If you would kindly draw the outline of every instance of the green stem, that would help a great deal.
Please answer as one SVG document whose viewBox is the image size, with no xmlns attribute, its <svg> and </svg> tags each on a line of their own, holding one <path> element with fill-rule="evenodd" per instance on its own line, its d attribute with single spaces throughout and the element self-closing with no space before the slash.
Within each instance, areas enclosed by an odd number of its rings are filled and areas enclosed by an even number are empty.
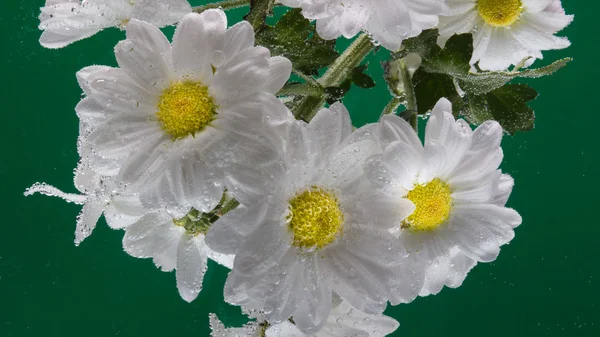
<svg viewBox="0 0 600 337">
<path fill-rule="evenodd" d="M 227 0 L 219 2 L 211 3 L 202 6 L 198 6 L 193 8 L 193 12 L 200 13 L 206 10 L 220 8 L 224 10 L 233 9 L 242 7 L 250 5 L 250 0 Z"/>
<path fill-rule="evenodd" d="M 250 0 L 250 4 L 251 8 L 250 13 L 244 19 L 250 22 L 255 31 L 257 31 L 262 28 L 265 22 L 267 15 L 271 12 L 273 8 L 274 0 Z"/>
<path fill-rule="evenodd" d="M 349 73 L 365 58 L 374 47 L 369 36 L 362 32 L 352 43 L 334 62 L 328 69 L 326 72 L 318 81 L 324 88 L 339 85 L 347 78 Z"/>
<path fill-rule="evenodd" d="M 305 82 L 314 86 L 318 86 L 318 84 L 316 80 L 311 76 L 303 73 L 294 67 L 292 69 L 292 73 L 303 79 Z"/>
<path fill-rule="evenodd" d="M 322 77 L 316 82 L 323 88 L 338 86 L 347 79 L 350 72 L 361 63 L 364 58 L 371 52 L 374 46 L 367 34 L 361 33 L 352 43 L 333 63 Z M 308 122 L 313 118 L 326 101 L 324 93 L 319 95 L 306 96 L 295 109 L 294 114 L 297 118 L 302 119 Z"/>
<path fill-rule="evenodd" d="M 316 86 L 306 83 L 287 83 L 277 94 L 277 96 L 296 96 L 300 95 L 307 96 L 318 96 L 323 94 L 323 90 Z"/>
<path fill-rule="evenodd" d="M 407 110 L 411 111 L 413 113 L 410 117 L 409 122 L 413 129 L 418 132 L 418 109 L 416 97 L 412 80 L 411 75 L 404 59 L 400 59 L 398 62 L 400 70 L 400 76 L 403 82 L 404 90 L 405 101 Z"/>
<path fill-rule="evenodd" d="M 236 208 L 240 205 L 240 202 L 233 198 L 232 198 L 224 204 L 218 213 L 219 217 L 224 215 L 230 211 L 231 211 Z"/>
<path fill-rule="evenodd" d="M 319 96 L 306 96 L 299 104 L 294 110 L 294 115 L 297 119 L 301 119 L 307 122 L 309 122 L 323 105 L 326 100 L 324 95 Z"/>
<path fill-rule="evenodd" d="M 393 97 L 384 109 L 380 117 L 386 114 L 395 114 L 398 108 L 404 101 L 404 97 Z"/>
</svg>

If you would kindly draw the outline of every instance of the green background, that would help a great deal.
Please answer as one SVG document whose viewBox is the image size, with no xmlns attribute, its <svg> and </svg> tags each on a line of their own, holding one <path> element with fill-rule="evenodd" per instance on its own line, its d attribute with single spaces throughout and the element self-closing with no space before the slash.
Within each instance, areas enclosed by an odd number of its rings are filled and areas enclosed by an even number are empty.
<svg viewBox="0 0 600 337">
<path fill-rule="evenodd" d="M 81 93 L 75 78 L 75 71 L 92 64 L 116 65 L 112 49 L 125 33 L 111 29 L 61 50 L 47 50 L 38 45 L 37 15 L 44 0 L 10 0 L 2 2 L 0 25 L 1 50 L 0 109 L 2 116 L 0 182 L 2 221 L 0 240 L 0 336 L 64 337 L 73 336 L 208 336 L 208 312 L 216 312 L 226 323 L 240 324 L 244 321 L 238 309 L 225 304 L 221 296 L 227 270 L 211 262 L 205 278 L 203 293 L 191 304 L 184 302 L 177 293 L 174 274 L 159 272 L 150 261 L 131 258 L 121 248 L 122 231 L 112 231 L 101 221 L 94 234 L 79 247 L 73 245 L 75 222 L 80 207 L 55 198 L 39 196 L 24 198 L 23 190 L 37 181 L 44 181 L 73 193 L 72 172 L 77 163 L 76 142 L 78 123 L 74 110 Z M 516 186 L 508 204 L 523 215 L 523 222 L 511 244 L 503 248 L 499 258 L 494 263 L 478 265 L 458 290 L 444 289 L 440 295 L 417 299 L 413 303 L 388 309 L 388 313 L 402 323 L 394 336 L 487 336 L 600 336 L 600 273 L 597 262 L 600 257 L 599 191 L 597 141 L 600 120 L 598 108 L 598 17 L 600 2 L 563 0 L 567 12 L 576 14 L 575 22 L 563 32 L 574 43 L 569 49 L 544 53 L 547 58 L 536 65 L 541 65 L 562 57 L 573 56 L 576 60 L 554 76 L 529 82 L 541 94 L 532 104 L 537 113 L 536 130 L 503 139 L 505 158 L 502 168 L 516 179 Z M 374 121 L 390 97 L 381 79 L 380 61 L 385 53 L 370 57 L 370 71 L 379 86 L 369 90 L 353 88 L 345 102 L 357 126 Z M 228 12 L 230 22 L 238 22 L 244 13 L 244 9 Z"/>
</svg>

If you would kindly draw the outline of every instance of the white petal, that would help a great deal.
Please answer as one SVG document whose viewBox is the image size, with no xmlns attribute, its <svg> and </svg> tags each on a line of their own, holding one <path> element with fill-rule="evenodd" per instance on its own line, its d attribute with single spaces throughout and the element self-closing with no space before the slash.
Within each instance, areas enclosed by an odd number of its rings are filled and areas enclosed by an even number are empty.
<svg viewBox="0 0 600 337">
<path fill-rule="evenodd" d="M 224 37 L 224 45 L 222 51 L 224 55 L 224 63 L 228 62 L 232 58 L 238 53 L 243 50 L 253 47 L 255 42 L 255 38 L 254 31 L 251 25 L 248 21 L 241 21 L 226 30 Z"/>
<path fill-rule="evenodd" d="M 142 87 L 150 92 L 159 94 L 170 84 L 172 69 L 171 50 L 171 46 L 169 42 L 162 32 L 157 28 L 147 23 L 136 20 L 131 20 L 127 26 L 127 40 L 121 41 L 115 48 L 115 53 L 119 66 Z"/>
<path fill-rule="evenodd" d="M 319 146 L 319 156 L 318 163 L 329 159 L 340 144 L 349 136 L 352 131 L 352 126 L 349 114 L 343 104 L 339 103 L 334 103 L 329 109 L 325 108 L 321 109 L 309 123 L 308 128 L 311 134 L 311 139 L 314 139 Z"/>
<path fill-rule="evenodd" d="M 213 50 L 210 44 L 210 32 L 205 31 L 203 19 L 200 15 L 194 13 L 185 16 L 176 29 L 173 39 L 172 51 L 173 63 L 174 68 L 180 77 L 187 79 L 199 81 L 206 85 L 210 83 L 212 76 L 211 59 Z M 213 33 L 223 35 L 226 25 L 226 19 L 225 24 L 222 29 Z"/>
<path fill-rule="evenodd" d="M 401 141 L 396 141 L 388 145 L 382 155 L 383 163 L 386 169 L 392 174 L 394 179 L 405 189 L 410 190 L 413 186 L 420 169 L 422 159 L 420 153 L 416 151 L 414 147 Z"/>
<path fill-rule="evenodd" d="M 313 334 L 319 331 L 325 323 L 331 309 L 332 298 L 331 281 L 324 277 L 324 270 L 320 270 L 319 263 L 320 258 L 316 254 L 312 254 L 301 260 L 301 271 L 297 286 L 300 291 L 298 295 L 300 297 L 293 315 L 297 327 L 303 332 L 307 334 Z"/>
<path fill-rule="evenodd" d="M 217 69 L 214 75 L 213 83 L 210 88 L 219 105 L 226 107 L 230 104 L 238 101 L 254 93 L 263 91 L 264 86 L 268 81 L 270 64 L 269 59 L 270 54 L 267 48 L 261 47 L 252 47 L 239 52 L 237 55 Z"/>
<path fill-rule="evenodd" d="M 79 245 L 82 241 L 90 235 L 96 226 L 97 222 L 103 211 L 105 207 L 105 203 L 100 200 L 94 200 L 88 200 L 84 205 L 80 213 L 77 218 L 77 221 L 75 235 L 75 245 Z"/>
<path fill-rule="evenodd" d="M 190 302 L 194 300 L 202 289 L 202 281 L 207 268 L 208 249 L 201 238 L 194 237 L 186 233 L 183 236 L 179 244 L 177 254 L 177 264 L 176 271 L 177 287 L 180 295 L 185 301 Z"/>
<path fill-rule="evenodd" d="M 291 233 L 287 232 L 286 228 L 282 228 L 282 223 L 270 220 L 262 223 L 249 235 L 236 254 L 234 265 L 236 272 L 247 275 L 254 275 L 262 273 L 273 267 L 283 256 L 290 248 L 291 242 Z"/>
<path fill-rule="evenodd" d="M 391 0 L 379 0 L 376 5 L 367 24 L 367 29 L 371 34 L 375 40 L 388 50 L 395 51 L 399 49 L 403 40 L 412 36 L 412 28 L 410 15 L 406 7 L 404 2 Z"/>
<path fill-rule="evenodd" d="M 379 137 L 381 141 L 383 149 L 391 143 L 395 141 L 401 141 L 412 146 L 418 153 L 422 153 L 423 146 L 415 131 L 412 128 L 405 120 L 400 117 L 393 115 L 386 115 L 381 118 L 380 124 Z"/>
<path fill-rule="evenodd" d="M 292 69 L 292 64 L 286 57 L 279 56 L 269 58 L 269 73 L 267 78 L 267 82 L 264 84 L 264 90 L 270 93 L 275 94 L 283 87 L 290 77 Z"/>
<path fill-rule="evenodd" d="M 168 246 L 168 242 L 156 239 L 161 239 L 167 234 L 170 227 L 173 227 L 172 219 L 163 213 L 148 213 L 141 218 L 135 223 L 128 227 L 123 238 L 123 247 L 126 252 L 132 256 L 140 258 L 152 257 L 161 254 Z"/>
<path fill-rule="evenodd" d="M 158 27 L 161 27 L 174 24 L 182 18 L 186 14 L 191 12 L 192 8 L 187 0 L 151 0 L 149 1 L 141 1 L 133 2 L 133 9 L 132 18 L 138 19 L 152 24 Z"/>
</svg>

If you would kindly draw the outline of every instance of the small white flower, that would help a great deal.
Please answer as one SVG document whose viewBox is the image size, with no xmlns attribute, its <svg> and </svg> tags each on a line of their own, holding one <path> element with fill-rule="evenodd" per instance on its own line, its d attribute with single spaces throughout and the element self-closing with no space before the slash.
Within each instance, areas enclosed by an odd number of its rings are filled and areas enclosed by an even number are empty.
<svg viewBox="0 0 600 337">
<path fill-rule="evenodd" d="M 175 24 L 186 14 L 192 11 L 190 4 L 185 0 L 46 0 L 46 4 L 41 9 L 39 29 L 44 31 L 40 39 L 41 45 L 47 48 L 62 48 L 72 43 L 89 37 L 106 28 L 113 27 L 124 28 L 130 20 L 135 19 L 142 20 L 159 27 Z"/>
<path fill-rule="evenodd" d="M 209 315 L 212 332 L 211 337 L 326 337 L 351 337 L 355 336 L 368 337 L 382 337 L 391 333 L 397 329 L 399 324 L 396 320 L 390 317 L 382 315 L 371 315 L 363 313 L 355 309 L 345 301 L 336 300 L 332 307 L 331 313 L 320 331 L 314 334 L 308 335 L 301 332 L 290 320 L 271 325 L 261 319 L 247 324 L 240 328 L 225 328 L 223 324 L 216 315 L 212 314 Z"/>
<path fill-rule="evenodd" d="M 125 228 L 126 233 L 123 239 L 123 249 L 132 256 L 140 258 L 153 258 L 154 263 L 164 271 L 176 270 L 177 288 L 182 298 L 189 302 L 193 301 L 198 295 L 202 288 L 202 282 L 207 266 L 207 262 L 209 258 L 231 269 L 233 261 L 233 256 L 216 253 L 209 249 L 204 241 L 206 231 L 210 225 L 203 222 L 198 212 L 191 213 L 180 219 L 175 219 L 165 211 L 157 211 L 146 214 L 133 224 Z"/>
<path fill-rule="evenodd" d="M 566 15 L 559 0 L 447 0 L 452 15 L 440 17 L 439 31 L 441 45 L 454 34 L 473 33 L 474 41 L 474 50 L 470 63 L 473 65 L 478 62 L 481 69 L 488 70 L 506 70 L 511 64 L 516 65 L 526 58 L 533 58 L 524 65 L 530 65 L 534 60 L 543 58 L 541 51 L 566 48 L 571 44 L 567 38 L 553 36 L 573 21 L 573 15 Z"/>
<path fill-rule="evenodd" d="M 407 219 L 396 219 L 392 232 L 413 262 L 413 269 L 426 268 L 426 280 L 421 295 L 439 292 L 444 284 L 451 287 L 458 287 L 476 262 L 489 262 L 496 259 L 501 246 L 509 242 L 514 236 L 513 229 L 521 223 L 521 216 L 512 209 L 504 207 L 513 186 L 512 178 L 498 170 L 503 154 L 500 144 L 503 130 L 496 121 L 485 122 L 473 132 L 465 121 L 454 119 L 449 101 L 441 99 L 435 107 L 427 124 L 424 147 L 410 126 L 400 117 L 387 115 L 382 118 L 376 135 L 384 152 L 369 158 L 365 165 L 365 172 L 371 182 L 381 191 L 395 198 L 400 208 L 408 200 L 416 206 L 415 210 Z"/>
<path fill-rule="evenodd" d="M 382 337 L 392 333 L 399 327 L 399 323 L 394 319 L 390 317 L 382 315 L 372 315 L 363 313 L 355 309 L 345 301 L 343 301 L 333 307 L 331 313 L 323 327 L 320 331 L 310 336 L 319 337 L 350 337 L 354 336 L 369 337 Z M 309 335 L 304 334 L 293 324 L 289 320 L 284 322 L 270 326 L 266 331 L 266 337 L 308 337 Z"/>
<path fill-rule="evenodd" d="M 172 212 L 174 217 L 182 217 L 193 207 L 206 213 L 215 207 L 223 193 L 222 180 L 224 163 L 256 155 L 265 160 L 270 154 L 252 152 L 251 140 L 260 141 L 257 129 L 284 126 L 292 117 L 289 111 L 274 95 L 288 79 L 291 71 L 291 63 L 283 57 L 271 57 L 268 49 L 254 46 L 254 33 L 250 24 L 244 21 L 228 29 L 225 13 L 220 10 L 208 10 L 200 14 L 187 14 L 176 29 L 172 45 L 157 27 L 133 19 L 127 26 L 127 39 L 116 46 L 115 52 L 120 68 L 93 67 L 80 74 L 87 97 L 75 108 L 81 120 L 91 125 L 92 129 L 87 139 L 93 154 L 90 160 L 91 167 L 105 167 L 104 174 L 116 174 L 118 182 L 126 184 L 128 190 L 141 195 L 142 201 L 147 209 L 164 208 Z M 118 163 L 117 167 L 107 167 L 107 163 Z"/>
<path fill-rule="evenodd" d="M 266 326 L 264 325 L 260 325 L 257 321 L 250 322 L 242 327 L 230 328 L 226 328 L 216 315 L 210 312 L 209 317 L 209 322 L 211 329 L 211 337 L 265 337 L 265 332 Z"/>
<path fill-rule="evenodd" d="M 333 0 L 283 0 L 282 3 L 291 7 L 301 7 L 305 17 L 311 20 L 317 20 L 316 26 L 318 34 L 325 39 L 329 40 L 343 36 L 349 39 L 362 30 L 366 31 L 379 43 L 384 47 L 392 51 L 399 49 L 403 40 L 419 35 L 423 30 L 433 28 L 438 25 L 438 16 L 447 10 L 443 0 L 349 0 L 345 1 Z"/>
<path fill-rule="evenodd" d="M 389 296 L 415 298 L 421 286 L 406 280 L 410 274 L 398 278 L 390 264 L 396 264 L 402 269 L 403 256 L 389 233 L 390 218 L 407 217 L 412 211 L 412 204 L 407 201 L 395 208 L 381 207 L 376 203 L 387 198 L 384 194 L 363 188 L 369 184 L 364 178 L 361 162 L 377 150 L 377 144 L 370 139 L 362 140 L 363 131 L 353 133 L 348 112 L 339 102 L 327 109 L 322 109 L 309 124 L 298 121 L 291 123 L 280 157 L 268 163 L 239 163 L 232 165 L 227 176 L 228 188 L 232 195 L 245 206 L 228 213 L 212 226 L 207 235 L 207 243 L 213 250 L 226 254 L 237 254 L 225 287 L 225 299 L 232 303 L 242 305 L 257 305 L 264 310 L 268 322 L 275 324 L 292 317 L 299 329 L 308 334 L 314 334 L 325 324 L 331 309 L 332 295 L 334 291 L 356 308 L 371 314 L 380 314 L 385 309 Z"/>
<path fill-rule="evenodd" d="M 75 176 L 74 181 L 76 189 L 82 194 L 77 194 L 65 193 L 56 188 L 45 183 L 36 183 L 25 191 L 25 197 L 35 193 L 39 193 L 50 196 L 55 196 L 76 204 L 83 205 L 83 208 L 77 218 L 75 236 L 75 244 L 78 245 L 92 233 L 96 226 L 98 220 L 103 213 L 108 224 L 111 228 L 116 229 L 122 228 L 134 222 L 142 216 L 143 212 L 138 198 L 134 196 L 126 196 L 118 194 L 118 187 L 114 180 L 110 177 L 104 177 L 92 171 L 83 159 L 75 170 Z"/>
</svg>

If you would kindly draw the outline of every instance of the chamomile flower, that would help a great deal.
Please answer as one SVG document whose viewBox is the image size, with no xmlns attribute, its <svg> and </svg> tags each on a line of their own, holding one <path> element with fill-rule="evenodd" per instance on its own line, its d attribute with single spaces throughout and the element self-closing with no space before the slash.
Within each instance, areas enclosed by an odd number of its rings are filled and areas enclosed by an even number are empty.
<svg viewBox="0 0 600 337">
<path fill-rule="evenodd" d="M 91 170 L 84 160 L 82 160 L 75 171 L 74 183 L 80 194 L 65 193 L 53 186 L 43 183 L 36 183 L 25 191 L 25 197 L 39 192 L 45 195 L 59 197 L 68 202 L 83 205 L 81 212 L 77 217 L 75 236 L 75 244 L 78 245 L 92 233 L 100 217 L 104 213 L 108 225 L 114 229 L 122 228 L 134 222 L 142 216 L 143 212 L 139 198 L 134 196 L 120 195 L 118 192 L 118 186 L 114 180 L 109 177 L 104 177 L 99 175 Z"/>
<path fill-rule="evenodd" d="M 399 325 L 397 321 L 390 317 L 382 315 L 371 315 L 363 313 L 355 309 L 346 302 L 342 301 L 337 301 L 333 305 L 331 313 L 323 327 L 320 331 L 309 336 L 318 337 L 349 337 L 353 336 L 374 337 L 382 337 L 391 333 L 397 329 Z M 216 315 L 210 313 L 209 318 L 212 331 L 211 336 L 214 337 L 309 337 L 301 331 L 290 320 L 272 325 L 264 321 L 257 321 L 249 323 L 240 328 L 226 328 Z"/>
<path fill-rule="evenodd" d="M 200 14 L 191 13 L 185 16 L 176 29 L 172 45 L 157 27 L 141 21 L 131 20 L 126 28 L 127 38 L 116 46 L 115 53 L 120 68 L 96 67 L 85 76 L 82 87 L 87 95 L 75 109 L 81 120 L 94 126 L 87 139 L 92 150 L 91 167 L 104 166 L 106 161 L 119 163 L 117 168 L 107 173 L 116 174 L 116 180 L 141 197 L 147 210 L 165 208 L 176 218 L 183 217 L 191 207 L 206 213 L 216 206 L 223 193 L 222 181 L 223 167 L 228 161 L 241 160 L 253 154 L 250 140 L 259 141 L 256 130 L 262 127 L 277 127 L 285 125 L 292 117 L 289 111 L 274 95 L 288 79 L 291 71 L 291 63 L 283 57 L 271 57 L 268 49 L 254 46 L 254 33 L 250 24 L 244 21 L 228 29 L 225 14 L 220 10 L 208 10 Z"/>
<path fill-rule="evenodd" d="M 164 271 L 176 270 L 176 278 L 178 291 L 183 299 L 189 302 L 193 301 L 198 295 L 202 288 L 202 282 L 207 266 L 207 262 L 209 258 L 229 268 L 232 268 L 233 256 L 216 253 L 209 249 L 204 241 L 205 235 L 211 224 L 197 211 L 193 211 L 184 217 L 179 219 L 174 218 L 165 211 L 157 211 L 146 214 L 133 224 L 125 228 L 125 235 L 123 239 L 123 249 L 132 256 L 140 258 L 153 258 L 154 263 Z"/>
<path fill-rule="evenodd" d="M 427 124 L 424 147 L 409 125 L 400 117 L 388 115 L 383 117 L 379 125 L 378 138 L 384 152 L 368 159 L 365 165 L 365 172 L 371 182 L 379 190 L 395 198 L 399 206 L 409 200 L 415 207 L 414 213 L 404 219 L 396 219 L 395 227 L 391 231 L 414 263 L 411 268 L 426 268 L 425 284 L 420 295 L 439 292 L 444 284 L 453 287 L 459 286 L 466 275 L 476 262 L 489 262 L 495 260 L 502 245 L 508 243 L 514 236 L 513 229 L 521 223 L 521 217 L 515 210 L 504 207 L 513 185 L 512 178 L 498 170 L 503 154 L 500 144 L 503 130 L 496 121 L 485 122 L 474 131 L 462 120 L 455 121 L 451 111 L 450 102 L 442 98 L 435 107 Z"/>
<path fill-rule="evenodd" d="M 40 39 L 41 45 L 47 48 L 62 48 L 72 43 L 89 37 L 106 28 L 113 27 L 124 28 L 131 19 L 143 20 L 159 27 L 175 24 L 186 14 L 191 12 L 192 8 L 186 0 L 46 0 L 46 4 L 41 9 L 39 29 L 44 31 Z"/>
<path fill-rule="evenodd" d="M 399 49 L 403 40 L 420 34 L 423 30 L 435 27 L 438 23 L 438 16 L 447 10 L 443 0 L 349 0 L 345 1 L 333 0 L 281 0 L 283 4 L 292 7 L 301 7 L 303 15 L 310 20 L 316 20 L 316 28 L 319 35 L 328 40 L 343 36 L 350 39 L 362 30 L 367 32 L 379 43 L 384 47 L 393 51 Z"/>
<path fill-rule="evenodd" d="M 331 313 L 323 327 L 320 331 L 311 336 L 318 337 L 346 337 L 353 336 L 376 337 L 382 337 L 392 333 L 399 327 L 399 323 L 393 318 L 383 315 L 374 315 L 366 314 L 355 309 L 345 301 L 334 303 Z M 289 321 L 284 322 L 270 326 L 266 329 L 266 337 L 307 337 L 309 336 L 301 332 L 294 324 Z"/>
<path fill-rule="evenodd" d="M 342 104 L 336 103 L 329 109 L 322 109 L 309 124 L 297 120 L 291 124 L 285 142 L 281 141 L 280 157 L 268 163 L 238 163 L 230 166 L 226 182 L 231 194 L 245 206 L 228 213 L 212 226 L 207 235 L 207 244 L 215 251 L 236 256 L 224 290 L 226 300 L 237 305 L 258 305 L 263 308 L 269 323 L 277 324 L 292 317 L 298 329 L 307 334 L 314 334 L 325 324 L 331 310 L 332 296 L 334 291 L 355 308 L 370 314 L 380 314 L 385 308 L 390 294 L 410 298 L 416 296 L 421 286 L 395 275 L 392 263 L 402 269 L 402 255 L 388 231 L 393 224 L 389 219 L 408 216 L 414 207 L 407 201 L 397 203 L 395 208 L 379 206 L 376 202 L 389 200 L 384 194 L 363 188 L 369 184 L 364 178 L 361 163 L 377 150 L 377 144 L 369 139 L 361 139 L 362 132 L 353 133 L 348 113 Z M 407 272 L 403 277 L 410 278 L 413 273 Z"/>
<path fill-rule="evenodd" d="M 571 44 L 567 38 L 553 36 L 573 21 L 573 15 L 566 15 L 559 0 L 448 0 L 451 14 L 447 16 L 441 16 L 439 25 L 440 41 L 442 43 L 454 34 L 473 33 L 474 41 L 474 49 L 470 64 L 478 63 L 480 68 L 486 70 L 504 70 L 512 65 L 516 65 L 528 58 L 533 58 L 524 64 L 529 66 L 534 60 L 543 58 L 541 51 L 567 48 Z"/>
</svg>

